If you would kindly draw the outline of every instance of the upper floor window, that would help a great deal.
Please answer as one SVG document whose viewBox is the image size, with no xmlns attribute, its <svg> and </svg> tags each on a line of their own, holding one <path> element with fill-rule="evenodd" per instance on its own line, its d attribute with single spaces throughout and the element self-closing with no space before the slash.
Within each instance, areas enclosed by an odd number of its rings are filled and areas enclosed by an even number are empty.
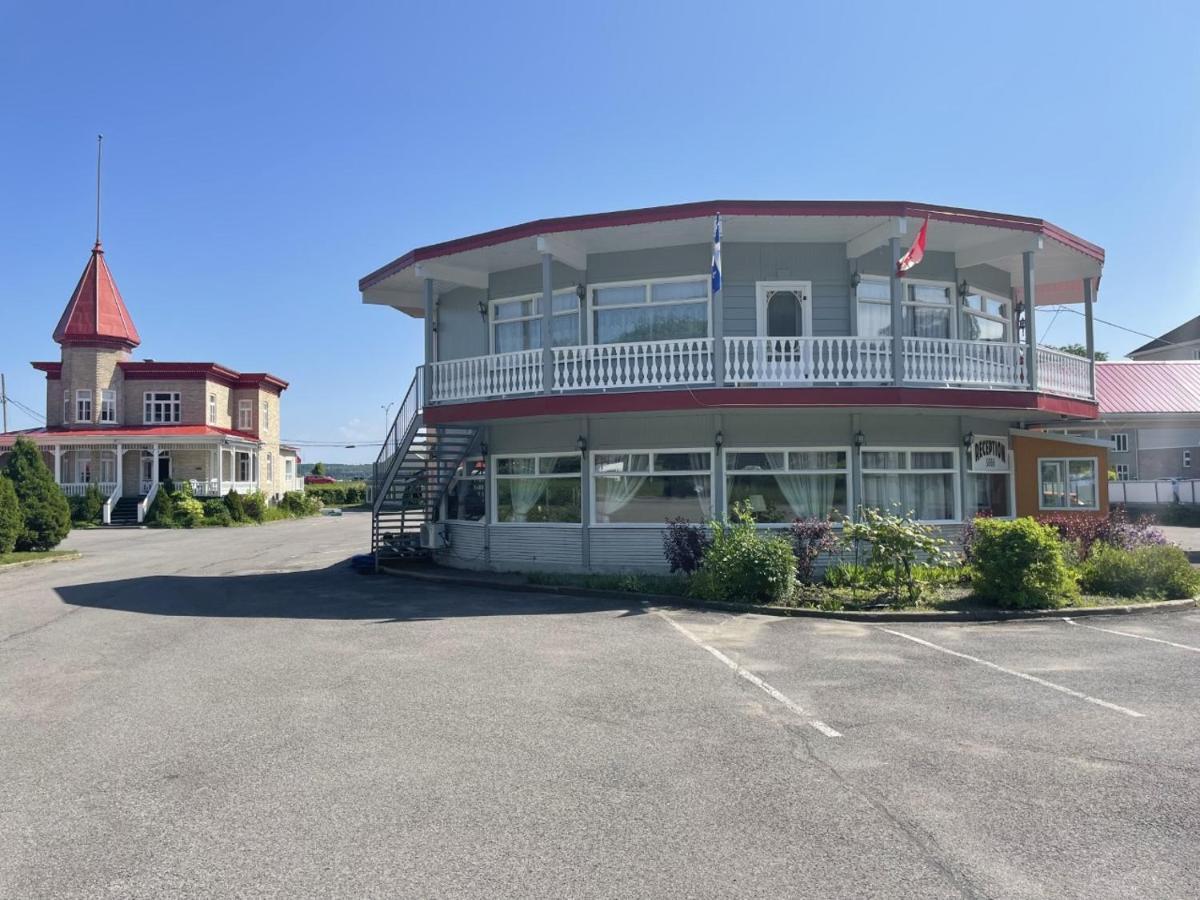
<svg viewBox="0 0 1200 900">
<path fill-rule="evenodd" d="M 591 328 L 593 341 L 598 344 L 696 338 L 706 338 L 709 332 L 710 279 L 706 276 L 593 286 L 591 290 Z"/>
<path fill-rule="evenodd" d="M 238 429 L 245 431 L 253 430 L 253 401 L 246 399 L 242 399 L 238 401 Z"/>
<path fill-rule="evenodd" d="M 63 404 L 62 421 L 64 425 L 69 423 L 71 420 L 71 399 L 69 390 L 64 390 L 63 397 Z"/>
<path fill-rule="evenodd" d="M 217 418 L 217 397 L 215 393 L 210 393 L 208 396 L 208 423 L 215 426 Z"/>
<path fill-rule="evenodd" d="M 962 332 L 960 337 L 969 340 L 1004 342 L 1009 340 L 1011 326 L 1008 301 L 992 295 L 980 292 L 971 292 L 963 298 Z"/>
<path fill-rule="evenodd" d="M 268 401 L 264 399 L 261 404 L 262 408 L 261 415 L 261 428 L 265 430 L 270 427 L 270 420 L 269 405 Z"/>
<path fill-rule="evenodd" d="M 905 281 L 902 305 L 902 322 L 903 336 L 912 337 L 947 338 L 951 337 L 951 327 L 953 286 L 934 283 Z M 859 336 L 878 337 L 891 335 L 890 281 L 882 278 L 862 278 L 856 290 Z"/>
<path fill-rule="evenodd" d="M 266 456 L 267 467 L 266 476 L 268 483 L 273 483 L 274 479 L 273 469 L 274 471 L 273 460 L 273 454 L 269 451 Z"/>
<path fill-rule="evenodd" d="M 92 422 L 92 405 L 93 399 L 92 392 L 87 390 L 76 390 L 76 402 L 75 417 L 77 422 Z"/>
<path fill-rule="evenodd" d="M 1126 433 L 1113 433 L 1110 438 L 1113 452 L 1125 453 L 1129 451 L 1129 435 Z"/>
<path fill-rule="evenodd" d="M 1191 468 L 1192 460 L 1192 452 L 1189 450 L 1185 450 L 1183 453 L 1183 463 L 1182 461 L 1183 468 Z"/>
<path fill-rule="evenodd" d="M 1097 458 L 1075 458 L 1047 459 L 1039 460 L 1039 508 L 1045 510 L 1070 509 L 1098 509 Z"/>
<path fill-rule="evenodd" d="M 491 305 L 491 330 L 492 350 L 495 354 L 542 348 L 542 294 L 494 300 Z M 553 293 L 552 300 L 551 346 L 572 346 L 580 343 L 579 300 L 575 290 L 571 290 Z"/>
<path fill-rule="evenodd" d="M 180 392 L 145 392 L 144 397 L 144 423 L 181 423 L 181 411 Z"/>
<path fill-rule="evenodd" d="M 100 420 L 102 423 L 113 424 L 117 422 L 116 399 L 116 390 L 103 390 L 101 393 L 101 409 Z"/>
</svg>

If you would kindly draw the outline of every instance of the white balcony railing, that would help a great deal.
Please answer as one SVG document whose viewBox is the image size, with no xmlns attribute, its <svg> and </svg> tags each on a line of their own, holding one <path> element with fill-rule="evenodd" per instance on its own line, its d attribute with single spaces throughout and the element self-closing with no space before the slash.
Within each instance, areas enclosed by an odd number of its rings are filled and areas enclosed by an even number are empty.
<svg viewBox="0 0 1200 900">
<path fill-rule="evenodd" d="M 1037 373 L 1039 389 L 1045 392 L 1087 399 L 1091 399 L 1091 363 L 1088 359 L 1043 347 L 1037 347 Z"/>
<path fill-rule="evenodd" d="M 688 338 L 645 342 L 602 344 L 553 348 L 554 390 L 603 390 L 713 383 L 712 338 Z"/>
<path fill-rule="evenodd" d="M 69 497 L 84 496 L 89 488 L 94 485 L 99 491 L 102 496 L 107 497 L 112 494 L 116 487 L 115 482 L 89 482 L 85 483 L 60 483 L 59 486 L 65 496 Z"/>
<path fill-rule="evenodd" d="M 535 349 L 432 363 L 429 367 L 431 383 L 431 398 L 434 402 L 460 400 L 483 397 L 497 397 L 541 392 L 543 381 L 543 354 L 541 349 Z"/>
<path fill-rule="evenodd" d="M 738 337 L 725 339 L 725 376 L 728 383 L 781 384 L 806 384 L 816 382 L 847 383 L 872 383 L 889 382 L 892 378 L 891 338 L 831 337 Z"/>
<path fill-rule="evenodd" d="M 903 342 L 904 379 L 914 383 L 948 385 L 975 385 L 1022 389 L 1028 384 L 1025 360 L 1026 347 L 1021 344 L 1011 343 L 915 337 L 904 337 Z"/>
</svg>

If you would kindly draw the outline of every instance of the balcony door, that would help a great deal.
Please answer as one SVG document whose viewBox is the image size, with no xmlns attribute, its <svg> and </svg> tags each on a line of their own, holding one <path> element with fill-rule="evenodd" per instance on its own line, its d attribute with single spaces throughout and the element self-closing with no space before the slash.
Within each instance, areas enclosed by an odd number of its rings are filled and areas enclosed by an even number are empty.
<svg viewBox="0 0 1200 900">
<path fill-rule="evenodd" d="M 761 338 L 758 362 L 762 373 L 770 382 L 803 384 L 813 379 L 813 353 L 810 341 L 804 340 L 812 335 L 811 316 L 811 282 L 803 281 L 757 282 L 757 334 Z"/>
</svg>

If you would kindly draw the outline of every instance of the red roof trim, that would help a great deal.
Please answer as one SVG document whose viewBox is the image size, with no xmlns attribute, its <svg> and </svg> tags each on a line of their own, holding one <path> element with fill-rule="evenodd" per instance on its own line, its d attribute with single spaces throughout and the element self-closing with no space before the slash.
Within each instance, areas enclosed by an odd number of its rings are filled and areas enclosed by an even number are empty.
<svg viewBox="0 0 1200 900">
<path fill-rule="evenodd" d="M 144 437 L 176 438 L 185 437 L 234 437 L 257 443 L 259 438 L 251 433 L 207 425 L 180 425 L 157 424 L 137 426 L 117 426 L 106 428 L 77 428 L 52 427 L 28 430 L 23 432 L 0 435 L 0 443 L 17 437 L 36 438 L 42 437 L 49 438 Z"/>
<path fill-rule="evenodd" d="M 45 372 L 48 380 L 60 379 L 62 366 L 61 362 L 39 362 L 35 361 L 30 364 L 34 369 Z"/>
<path fill-rule="evenodd" d="M 125 361 L 117 363 L 127 380 L 168 379 L 212 379 L 234 387 L 253 387 L 264 386 L 278 393 L 286 389 L 290 383 L 268 373 L 241 373 L 212 362 L 190 362 Z"/>
<path fill-rule="evenodd" d="M 1031 392 L 958 389 L 880 387 L 876 388 L 835 387 L 828 388 L 718 388 L 577 395 L 558 395 L 475 402 L 425 407 L 424 420 L 433 425 L 458 422 L 546 416 L 700 409 L 898 407 L 921 409 L 952 409 L 977 408 L 1048 412 L 1075 418 L 1094 419 L 1098 415 L 1096 402 Z"/>
<path fill-rule="evenodd" d="M 418 262 L 520 239 L 566 231 L 586 230 L 714 216 L 719 212 L 726 216 L 905 216 L 966 224 L 983 225 L 1040 233 L 1101 262 L 1106 254 L 1103 248 L 1041 219 L 955 207 L 899 201 L 839 201 L 713 200 L 619 211 L 542 219 L 416 248 L 359 280 L 359 290 L 363 291 Z"/>
</svg>

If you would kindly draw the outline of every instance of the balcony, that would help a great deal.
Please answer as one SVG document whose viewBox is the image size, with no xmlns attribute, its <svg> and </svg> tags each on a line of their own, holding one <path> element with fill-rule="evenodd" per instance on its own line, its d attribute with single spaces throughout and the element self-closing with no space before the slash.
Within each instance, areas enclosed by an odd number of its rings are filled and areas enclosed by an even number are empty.
<svg viewBox="0 0 1200 900">
<path fill-rule="evenodd" d="M 892 338 L 836 337 L 725 337 L 722 372 L 718 373 L 712 337 L 558 347 L 551 349 L 551 393 L 631 391 L 651 389 L 706 387 L 908 386 L 1031 391 L 1026 344 L 915 337 L 903 337 L 899 381 L 895 377 Z M 546 394 L 543 350 L 537 349 L 437 362 L 429 365 L 430 402 L 440 404 Z M 1087 359 L 1039 346 L 1036 351 L 1037 392 L 1091 401 L 1091 363 Z"/>
</svg>

